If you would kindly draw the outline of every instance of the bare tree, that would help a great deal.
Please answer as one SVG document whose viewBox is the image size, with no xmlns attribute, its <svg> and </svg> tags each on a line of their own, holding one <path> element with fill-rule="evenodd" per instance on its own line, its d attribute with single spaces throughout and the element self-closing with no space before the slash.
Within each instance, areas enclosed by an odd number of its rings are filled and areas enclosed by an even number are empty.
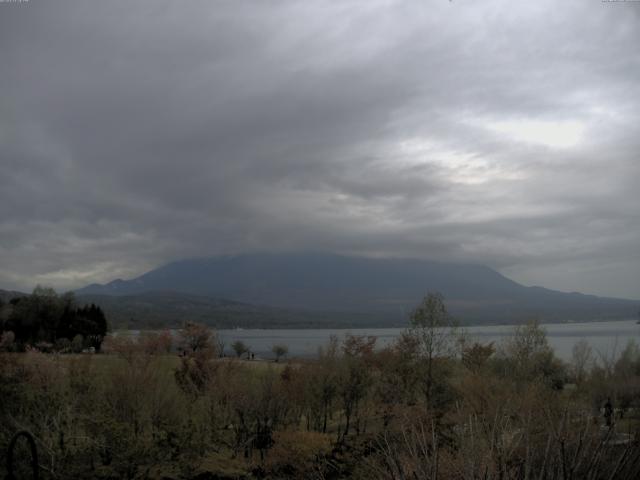
<svg viewBox="0 0 640 480">
<path fill-rule="evenodd" d="M 233 349 L 239 359 L 244 353 L 249 353 L 249 348 L 245 343 L 240 340 L 236 340 L 231 344 L 231 348 Z"/>
<path fill-rule="evenodd" d="M 424 382 L 424 387 L 427 404 L 431 404 L 434 379 L 434 367 L 437 357 L 450 356 L 455 355 L 456 345 L 455 341 L 457 329 L 454 321 L 447 311 L 442 294 L 432 292 L 427 294 L 411 315 L 409 334 L 416 339 L 419 353 L 426 363 L 426 370 Z"/>
<path fill-rule="evenodd" d="M 272 350 L 273 353 L 276 357 L 276 362 L 279 362 L 280 358 L 287 355 L 288 353 L 288 348 L 286 345 L 280 344 L 275 344 L 277 345 L 273 345 Z"/>
<path fill-rule="evenodd" d="M 196 352 L 200 350 L 209 350 L 213 351 L 216 347 L 215 343 L 215 334 L 207 326 L 200 324 L 191 322 L 187 322 L 184 327 L 179 333 L 181 347 L 185 353 Z"/>
<path fill-rule="evenodd" d="M 579 341 L 573 346 L 572 353 L 572 369 L 575 383 L 582 383 L 589 368 L 592 364 L 594 359 L 593 356 L 593 352 L 591 347 L 585 339 Z"/>
</svg>

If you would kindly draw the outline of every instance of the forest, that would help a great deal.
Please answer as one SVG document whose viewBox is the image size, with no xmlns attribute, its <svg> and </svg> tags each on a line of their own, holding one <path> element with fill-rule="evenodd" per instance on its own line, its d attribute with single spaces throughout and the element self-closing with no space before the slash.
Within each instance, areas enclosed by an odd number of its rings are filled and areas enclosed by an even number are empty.
<svg viewBox="0 0 640 480">
<path fill-rule="evenodd" d="M 168 332 L 148 332 L 137 336 L 107 335 L 98 354 L 31 348 L 16 353 L 3 336 L 0 357 L 0 451 L 6 451 L 17 432 L 27 432 L 36 445 L 39 478 L 154 479 L 636 479 L 640 474 L 640 446 L 638 442 L 640 386 L 640 349 L 633 341 L 617 356 L 596 355 L 584 341 L 575 345 L 571 362 L 560 362 L 548 345 L 544 329 L 534 322 L 517 327 L 513 336 L 498 344 L 474 343 L 451 319 L 439 294 L 428 294 L 411 314 L 405 332 L 393 344 L 379 349 L 376 337 L 347 336 L 341 340 L 334 338 L 312 359 L 287 358 L 285 345 L 274 345 L 278 361 L 249 361 L 240 345 L 231 347 L 238 354 L 229 356 L 213 330 L 187 321 L 176 338 Z M 16 441 L 11 465 L 15 478 L 31 478 L 32 461 L 26 440 Z M 50 332 L 37 340 L 55 341 Z M 9 474 L 3 461 L 0 477 Z"/>
<path fill-rule="evenodd" d="M 13 351 L 24 351 L 28 348 L 34 348 L 42 352 L 71 352 L 80 353 L 84 348 L 99 351 L 103 340 L 107 333 L 108 327 L 105 315 L 101 308 L 93 303 L 81 307 L 77 305 L 73 293 L 58 294 L 51 288 L 37 286 L 31 295 L 18 296 L 10 299 L 6 306 L 0 299 L 0 333 L 4 350 Z"/>
</svg>

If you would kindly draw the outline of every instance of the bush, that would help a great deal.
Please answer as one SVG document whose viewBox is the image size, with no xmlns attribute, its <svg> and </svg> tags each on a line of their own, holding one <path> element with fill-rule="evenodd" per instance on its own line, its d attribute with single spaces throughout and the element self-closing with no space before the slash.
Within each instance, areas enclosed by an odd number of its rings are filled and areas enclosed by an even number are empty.
<svg viewBox="0 0 640 480">
<path fill-rule="evenodd" d="M 74 353 L 81 353 L 83 349 L 84 343 L 84 339 L 82 335 L 78 334 L 74 336 L 71 342 L 71 351 Z"/>
<path fill-rule="evenodd" d="M 15 338 L 15 334 L 11 331 L 7 331 L 2 333 L 0 337 L 0 351 L 11 352 L 16 350 Z"/>
<path fill-rule="evenodd" d="M 35 344 L 35 348 L 40 352 L 45 353 L 49 353 L 53 352 L 55 346 L 51 343 L 42 341 Z"/>
<path fill-rule="evenodd" d="M 305 479 L 310 478 L 309 473 L 315 471 L 322 471 L 323 467 L 327 468 L 329 464 L 321 461 L 331 453 L 334 439 L 329 435 L 315 432 L 293 431 L 281 431 L 274 434 L 272 447 L 267 453 L 261 467 L 269 474 L 276 478 Z M 318 479 L 325 477 L 318 475 Z"/>
<path fill-rule="evenodd" d="M 69 339 L 62 337 L 64 338 L 58 338 L 56 341 L 54 348 L 57 351 L 61 353 L 66 353 L 70 351 L 71 349 L 71 342 Z"/>
</svg>

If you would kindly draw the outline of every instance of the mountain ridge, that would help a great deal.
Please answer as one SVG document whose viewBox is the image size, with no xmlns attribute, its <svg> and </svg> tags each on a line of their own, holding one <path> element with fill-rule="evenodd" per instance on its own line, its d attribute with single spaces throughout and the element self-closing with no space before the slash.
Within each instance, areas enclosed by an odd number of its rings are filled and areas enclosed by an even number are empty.
<svg viewBox="0 0 640 480">
<path fill-rule="evenodd" d="M 388 318 L 388 324 L 396 324 L 400 318 L 406 319 L 411 310 L 428 291 L 438 291 L 443 294 L 449 310 L 465 323 L 512 323 L 534 318 L 544 321 L 566 321 L 632 318 L 637 310 L 638 301 L 556 291 L 537 286 L 523 286 L 485 265 L 440 262 L 431 260 L 374 258 L 312 253 L 290 254 L 249 254 L 186 259 L 168 263 L 130 280 L 117 279 L 104 285 L 93 284 L 75 292 L 79 295 L 137 295 L 147 292 L 170 291 L 201 296 L 223 298 L 242 303 L 278 309 L 346 314 L 365 314 Z"/>
<path fill-rule="evenodd" d="M 140 329 L 180 328 L 186 320 L 205 324 L 217 328 L 332 328 L 382 325 L 379 319 L 368 317 L 338 316 L 317 312 L 296 311 L 259 305 L 254 305 L 212 297 L 165 291 L 150 291 L 145 293 L 118 296 L 94 294 L 76 294 L 79 303 L 95 303 L 104 310 L 113 328 Z"/>
</svg>

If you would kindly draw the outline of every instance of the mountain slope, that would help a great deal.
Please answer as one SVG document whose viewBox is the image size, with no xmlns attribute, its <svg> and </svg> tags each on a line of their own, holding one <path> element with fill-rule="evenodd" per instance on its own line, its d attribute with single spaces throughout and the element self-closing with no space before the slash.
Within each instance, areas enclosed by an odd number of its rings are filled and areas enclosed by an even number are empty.
<svg viewBox="0 0 640 480">
<path fill-rule="evenodd" d="M 4 290 L 0 289 L 0 301 L 7 303 L 8 302 L 12 299 L 27 296 L 28 294 L 21 292 L 16 291 Z"/>
<path fill-rule="evenodd" d="M 93 294 L 108 295 L 134 295 L 152 291 L 168 291 L 230 299 L 239 302 L 280 308 L 324 312 L 359 313 L 386 317 L 393 324 L 405 317 L 427 291 L 439 291 L 444 295 L 449 309 L 463 321 L 482 322 L 512 322 L 534 317 L 550 321 L 632 318 L 637 310 L 638 302 L 554 291 L 538 287 L 525 287 L 484 266 L 404 259 L 376 259 L 323 254 L 252 254 L 177 261 L 158 268 L 132 280 L 117 280 L 105 285 L 91 285 L 78 291 L 79 295 Z"/>
<path fill-rule="evenodd" d="M 174 292 L 149 291 L 144 293 L 121 296 L 93 294 L 77 294 L 77 301 L 82 304 L 95 303 L 103 309 L 113 329 L 180 328 L 184 321 L 193 321 L 220 328 L 328 328 L 374 326 L 385 326 L 385 318 L 369 315 L 337 314 L 293 310 L 253 305 L 210 297 Z"/>
</svg>

